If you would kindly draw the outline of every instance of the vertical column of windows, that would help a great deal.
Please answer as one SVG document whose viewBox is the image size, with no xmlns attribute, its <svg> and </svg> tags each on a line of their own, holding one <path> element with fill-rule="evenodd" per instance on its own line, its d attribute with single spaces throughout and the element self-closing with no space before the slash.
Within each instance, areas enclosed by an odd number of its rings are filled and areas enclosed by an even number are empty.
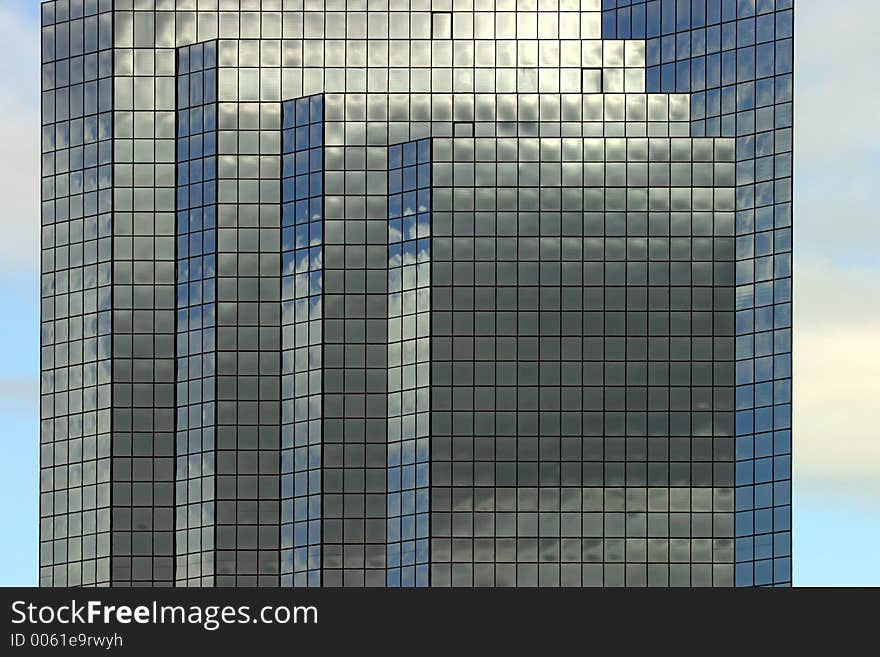
<svg viewBox="0 0 880 657">
<path fill-rule="evenodd" d="M 792 108 L 792 0 L 776 0 L 757 3 L 740 3 L 735 14 L 730 7 L 722 15 L 723 70 L 721 108 L 732 129 L 734 125 L 737 137 L 737 193 L 736 384 L 737 434 L 736 552 L 738 585 L 791 585 L 791 442 Z"/>
<path fill-rule="evenodd" d="M 114 585 L 170 585 L 174 582 L 175 396 L 175 285 L 175 206 L 176 114 L 175 91 L 176 55 L 173 49 L 156 47 L 165 37 L 155 32 L 155 13 L 145 5 L 115 2 L 114 6 L 114 68 L 113 91 L 114 122 L 113 329 L 112 544 L 111 577 Z"/>
<path fill-rule="evenodd" d="M 182 48 L 178 54 L 177 103 L 177 284 L 176 423 L 176 563 L 175 580 L 182 585 L 209 586 L 214 583 L 215 452 L 216 228 L 217 181 L 217 64 L 216 41 Z"/>
<path fill-rule="evenodd" d="M 280 515 L 281 297 L 281 110 L 278 68 L 261 65 L 278 59 L 280 42 L 251 39 L 221 39 L 218 43 L 218 195 L 217 232 L 217 444 L 216 583 L 220 585 L 279 586 Z"/>
<path fill-rule="evenodd" d="M 284 102 L 282 121 L 282 279 L 281 283 L 282 337 L 281 568 L 281 586 L 320 586 L 322 425 L 323 215 L 323 144 L 324 98 L 317 95 Z"/>
<path fill-rule="evenodd" d="M 342 69 L 333 70 L 332 85 L 328 68 L 325 114 L 325 224 L 324 421 L 322 529 L 322 583 L 326 586 L 384 586 L 386 582 L 386 511 L 388 294 L 387 142 L 382 122 L 368 123 L 364 120 L 368 95 L 360 93 L 343 94 L 346 82 L 364 78 L 344 77 Z M 320 61 L 321 43 L 306 39 L 304 43 L 312 61 Z M 342 12 L 333 17 L 334 30 L 345 23 Z M 307 68 L 304 83 L 308 89 L 313 71 Z M 361 25 L 365 16 L 349 17 L 354 25 Z M 386 102 L 382 96 L 371 111 Z"/>
<path fill-rule="evenodd" d="M 388 367 L 387 586 L 428 586 L 429 538 L 430 318 L 430 230 L 431 140 L 423 139 L 389 147 L 388 164 L 388 315 Z"/>
<path fill-rule="evenodd" d="M 63 1 L 42 3 L 42 61 L 41 208 L 42 230 L 41 272 L 40 489 L 40 584 L 44 586 L 107 586 L 110 582 L 110 542 L 111 321 L 112 217 L 113 60 L 112 53 L 113 21 L 110 1 L 84 3 Z"/>
</svg>

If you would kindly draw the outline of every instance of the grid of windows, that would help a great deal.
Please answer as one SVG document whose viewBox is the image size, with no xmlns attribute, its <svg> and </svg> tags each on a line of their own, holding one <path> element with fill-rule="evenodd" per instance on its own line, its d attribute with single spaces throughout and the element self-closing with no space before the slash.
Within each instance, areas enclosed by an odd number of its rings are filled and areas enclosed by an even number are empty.
<svg viewBox="0 0 880 657">
<path fill-rule="evenodd" d="M 612 136 L 547 138 L 524 137 L 435 140 L 433 241 L 432 426 L 432 584 L 453 586 L 730 585 L 733 581 L 733 142 L 729 139 Z M 636 94 L 626 97 L 626 112 L 654 119 L 653 124 L 627 120 L 612 106 L 584 109 L 583 134 L 680 134 L 681 126 L 667 120 L 682 109 L 676 97 Z M 521 135 L 535 129 L 520 122 Z"/>
<path fill-rule="evenodd" d="M 175 408 L 176 306 L 175 252 L 176 142 L 176 55 L 174 49 L 156 50 L 157 36 L 147 29 L 147 14 L 132 12 L 132 3 L 113 2 L 113 99 L 114 121 L 113 158 L 114 173 L 113 208 L 113 357 L 111 579 L 113 586 L 171 586 L 174 581 Z"/>
<path fill-rule="evenodd" d="M 178 56 L 177 97 L 177 369 L 176 466 L 176 562 L 175 579 L 180 584 L 210 586 L 214 583 L 215 444 L 216 234 L 217 184 L 217 62 L 216 41 L 182 48 Z"/>
<path fill-rule="evenodd" d="M 112 101 L 112 18 L 110 3 L 49 3 L 42 5 L 42 203 L 40 499 L 40 584 L 46 586 L 107 585 L 110 581 L 110 484 L 111 328 L 112 142 L 113 132 Z"/>
<path fill-rule="evenodd" d="M 605 0 L 602 35 L 607 38 L 647 38 L 647 80 L 649 90 L 691 92 L 692 134 L 737 137 L 736 255 L 736 369 L 737 451 L 736 534 L 737 585 L 791 585 L 791 300 L 793 0 L 692 0 L 687 2 L 668 0 Z"/>
<path fill-rule="evenodd" d="M 325 208 L 324 435 L 322 585 L 327 586 L 386 586 L 387 499 L 388 259 L 388 150 L 384 138 L 366 145 L 366 133 L 356 126 L 349 140 L 349 117 L 366 117 L 366 96 L 349 97 L 342 93 L 326 93 L 325 98 Z M 294 69 L 294 80 L 300 72 Z"/>
<path fill-rule="evenodd" d="M 217 484 L 216 581 L 217 585 L 278 586 L 280 557 L 281 363 L 281 161 L 282 107 L 271 79 L 260 75 L 259 62 L 277 57 L 278 45 L 256 41 L 220 39 L 218 43 L 218 211 L 217 250 Z"/>
<path fill-rule="evenodd" d="M 387 586 L 429 586 L 429 546 L 430 358 L 430 238 L 431 140 L 423 139 L 389 147 L 388 162 L 388 357 L 387 552 Z"/>
<path fill-rule="evenodd" d="M 791 0 L 409 0 L 405 3 L 157 0 L 52 0 L 44 3 L 43 373 L 41 575 L 42 583 L 382 586 L 392 585 L 745 585 L 790 583 Z M 216 75 L 216 163 L 191 148 L 209 138 L 210 97 L 190 93 Z M 211 224 L 206 182 L 216 177 L 216 223 Z M 216 47 L 215 71 L 204 57 Z"/>
<path fill-rule="evenodd" d="M 316 95 L 285 102 L 283 106 L 282 129 L 282 351 L 281 586 L 320 586 L 321 498 L 321 417 L 323 262 L 323 96 Z"/>
</svg>

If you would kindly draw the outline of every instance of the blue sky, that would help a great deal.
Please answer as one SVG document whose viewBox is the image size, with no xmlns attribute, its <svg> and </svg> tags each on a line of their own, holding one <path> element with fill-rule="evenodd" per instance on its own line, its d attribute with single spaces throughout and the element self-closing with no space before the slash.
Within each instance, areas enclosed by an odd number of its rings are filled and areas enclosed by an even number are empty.
<svg viewBox="0 0 880 657">
<path fill-rule="evenodd" d="M 880 585 L 880 430 L 874 416 L 880 393 L 880 232 L 876 198 L 880 169 L 880 126 L 875 117 L 880 102 L 873 31 L 880 20 L 880 4 L 873 0 L 796 0 L 795 276 L 794 387 L 795 437 L 794 579 L 796 585 Z M 38 456 L 38 199 L 39 178 L 38 1 L 4 0 L 0 4 L 0 142 L 5 146 L 0 167 L 0 193 L 4 206 L 0 250 L 0 293 L 5 302 L 0 349 L 0 434 L 5 458 L 0 459 L 0 497 L 6 531 L 0 546 L 0 585 L 35 585 L 37 580 Z"/>
</svg>

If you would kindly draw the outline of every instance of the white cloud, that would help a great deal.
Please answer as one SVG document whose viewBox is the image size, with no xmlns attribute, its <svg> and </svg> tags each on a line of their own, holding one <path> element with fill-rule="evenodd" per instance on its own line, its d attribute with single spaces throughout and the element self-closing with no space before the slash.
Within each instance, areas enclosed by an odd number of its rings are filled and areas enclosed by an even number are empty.
<svg viewBox="0 0 880 657">
<path fill-rule="evenodd" d="M 880 102 L 880 88 L 877 84 L 876 54 L 876 26 L 880 20 L 880 4 L 873 0 L 849 0 L 844 4 L 822 0 L 799 0 L 796 9 L 795 55 L 796 109 L 795 126 L 799 159 L 818 157 L 840 160 L 877 151 L 880 129 L 874 109 Z"/>
<path fill-rule="evenodd" d="M 872 502 L 880 495 L 880 423 L 877 418 L 880 399 L 880 285 L 880 272 L 871 268 L 840 268 L 821 261 L 803 261 L 796 270 L 793 368 L 794 404 L 794 451 L 795 481 L 808 487 L 834 491 L 855 499 L 870 491 Z"/>
<path fill-rule="evenodd" d="M 796 252 L 813 256 L 821 254 L 835 258 L 875 259 L 880 238 L 880 224 L 877 220 L 876 181 L 880 172 L 880 123 L 876 119 L 876 109 L 880 104 L 880 89 L 876 67 L 876 26 L 880 20 L 880 4 L 875 0 L 847 0 L 846 4 L 823 0 L 799 0 L 796 8 L 795 33 L 795 216 Z"/>
<path fill-rule="evenodd" d="M 880 266 L 880 224 L 877 220 L 876 187 L 879 165 L 880 126 L 875 115 L 880 99 L 876 69 L 874 25 L 880 20 L 880 4 L 873 0 L 848 0 L 845 12 L 841 4 L 822 0 L 799 0 L 796 13 L 795 116 L 795 269 L 793 390 L 795 491 L 842 495 L 851 503 L 862 499 L 868 505 L 880 498 L 880 422 L 876 419 L 880 390 Z"/>
<path fill-rule="evenodd" d="M 0 191 L 2 239 L 0 239 L 0 267 L 3 272 L 25 269 L 35 270 L 39 263 L 39 209 L 40 161 L 39 36 L 39 26 L 33 17 L 26 15 L 23 7 L 3 2 L 0 8 L 0 74 L 4 82 L 0 90 L 0 140 L 4 148 L 0 159 Z"/>
<path fill-rule="evenodd" d="M 0 410 L 5 416 L 12 415 L 23 415 L 32 416 L 39 411 L 39 381 L 32 377 L 5 377 L 0 379 Z"/>
</svg>

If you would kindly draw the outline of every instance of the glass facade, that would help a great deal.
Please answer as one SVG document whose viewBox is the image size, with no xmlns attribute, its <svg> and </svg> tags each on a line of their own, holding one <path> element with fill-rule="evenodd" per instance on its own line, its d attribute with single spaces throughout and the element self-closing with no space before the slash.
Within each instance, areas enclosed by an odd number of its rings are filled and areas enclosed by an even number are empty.
<svg viewBox="0 0 880 657">
<path fill-rule="evenodd" d="M 179 583 L 212 585 L 214 569 L 216 435 L 215 430 L 216 376 L 217 140 L 217 56 L 216 41 L 182 48 L 178 56 L 177 123 L 177 313 L 176 494 L 175 498 L 176 562 L 175 580 Z"/>
<path fill-rule="evenodd" d="M 40 584 L 46 586 L 108 585 L 111 580 L 111 379 L 114 327 L 119 328 L 112 315 L 114 145 L 113 86 L 113 18 L 111 2 L 46 4 L 42 6 L 42 143 L 41 362 L 40 493 Z"/>
<path fill-rule="evenodd" d="M 388 414 L 387 488 L 388 586 L 428 586 L 430 442 L 430 282 L 431 139 L 423 139 L 389 147 L 388 156 Z"/>
<path fill-rule="evenodd" d="M 51 0 L 43 10 L 43 207 L 41 497 L 41 585 L 322 586 L 724 586 L 791 584 L 791 288 L 792 0 Z"/>
<path fill-rule="evenodd" d="M 692 135 L 736 137 L 736 203 L 736 585 L 791 585 L 791 374 L 793 38 L 793 0 L 606 0 L 603 4 L 603 37 L 646 39 L 648 90 L 691 93 Z"/>
<path fill-rule="evenodd" d="M 323 256 L 322 242 L 323 192 L 323 96 L 315 96 L 285 102 L 283 106 L 282 147 L 282 350 L 282 473 L 281 585 L 320 586 L 321 500 L 321 420 Z"/>
</svg>

